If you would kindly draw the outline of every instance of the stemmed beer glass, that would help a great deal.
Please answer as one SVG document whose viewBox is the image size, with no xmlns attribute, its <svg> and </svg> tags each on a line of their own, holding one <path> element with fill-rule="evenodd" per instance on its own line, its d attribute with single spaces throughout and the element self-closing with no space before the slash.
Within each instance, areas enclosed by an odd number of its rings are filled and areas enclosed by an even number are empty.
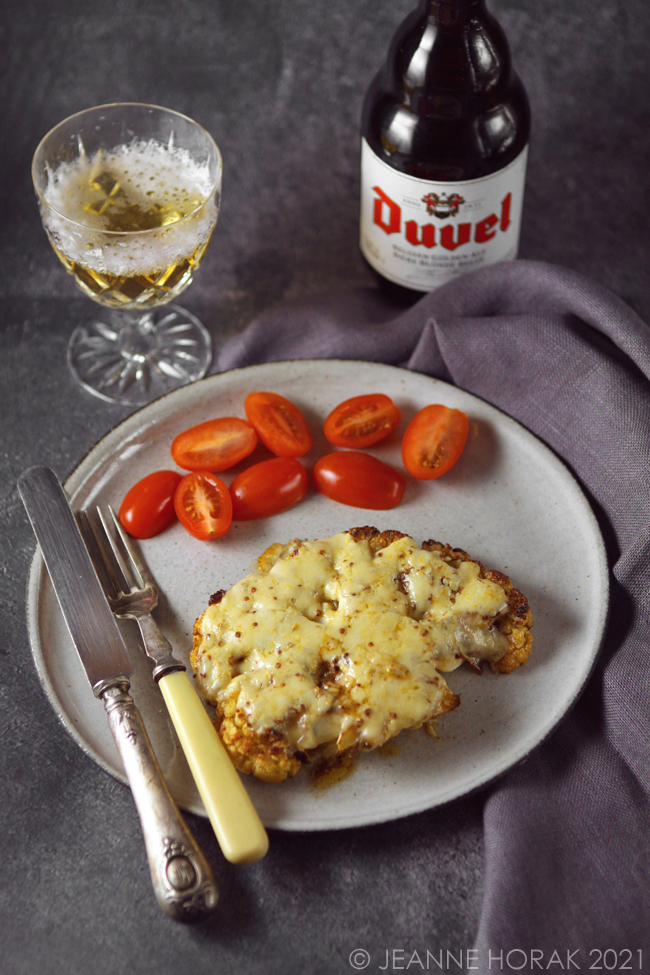
<svg viewBox="0 0 650 975">
<path fill-rule="evenodd" d="M 205 375 L 211 360 L 210 334 L 193 315 L 171 302 L 189 285 L 205 251 L 218 217 L 221 198 L 222 162 L 218 146 L 201 126 L 179 113 L 151 105 L 124 103 L 91 108 L 62 121 L 43 138 L 33 158 L 32 174 L 44 227 L 56 254 L 83 292 L 106 309 L 98 317 L 75 328 L 68 349 L 68 363 L 76 379 L 88 390 L 103 399 L 136 406 Z"/>
</svg>

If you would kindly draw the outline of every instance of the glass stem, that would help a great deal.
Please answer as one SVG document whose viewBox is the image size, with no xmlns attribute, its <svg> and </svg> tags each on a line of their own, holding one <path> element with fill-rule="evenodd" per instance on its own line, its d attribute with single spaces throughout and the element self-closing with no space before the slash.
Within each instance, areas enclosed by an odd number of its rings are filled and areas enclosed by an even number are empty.
<svg viewBox="0 0 650 975">
<path fill-rule="evenodd" d="M 124 324 L 119 334 L 119 350 L 123 358 L 138 361 L 143 361 L 157 348 L 159 344 L 152 312 L 128 312 L 123 314 Z"/>
</svg>

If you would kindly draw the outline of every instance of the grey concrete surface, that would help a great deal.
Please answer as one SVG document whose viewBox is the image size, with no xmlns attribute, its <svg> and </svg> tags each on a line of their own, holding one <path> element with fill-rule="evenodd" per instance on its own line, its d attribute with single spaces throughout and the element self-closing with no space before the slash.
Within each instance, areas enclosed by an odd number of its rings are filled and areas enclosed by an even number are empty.
<svg viewBox="0 0 650 975">
<path fill-rule="evenodd" d="M 385 826 L 309 836 L 272 833 L 270 855 L 260 864 L 237 869 L 224 862 L 207 822 L 190 816 L 190 823 L 215 869 L 223 896 L 215 919 L 195 929 L 175 926 L 160 915 L 152 896 L 135 813 L 129 791 L 94 765 L 69 738 L 46 701 L 30 659 L 25 621 L 25 583 L 34 541 L 14 486 L 20 471 L 34 463 L 49 463 L 63 478 L 126 411 L 91 398 L 74 385 L 65 368 L 65 346 L 74 323 L 90 306 L 54 258 L 42 230 L 30 180 L 30 156 L 43 133 L 73 111 L 112 100 L 149 101 L 183 111 L 202 123 L 219 142 L 225 160 L 224 201 L 220 222 L 199 275 L 182 302 L 203 319 L 217 341 L 245 327 L 259 312 L 286 298 L 374 283 L 357 249 L 359 116 L 362 94 L 411 0 L 122 0 L 109 4 L 90 0 L 5 0 L 2 9 L 0 236 L 2 441 L 2 638 L 0 646 L 0 972 L 4 975 L 234 974 L 243 975 L 341 975 L 352 970 L 347 957 L 358 946 L 371 951 L 374 971 L 389 949 L 469 949 L 478 923 L 482 893 L 482 795 Z M 650 104 L 649 89 L 650 9 L 644 0 L 490 0 L 491 8 L 505 28 L 532 104 L 533 126 L 521 255 L 565 265 L 605 283 L 650 322 L 649 197 Z"/>
</svg>

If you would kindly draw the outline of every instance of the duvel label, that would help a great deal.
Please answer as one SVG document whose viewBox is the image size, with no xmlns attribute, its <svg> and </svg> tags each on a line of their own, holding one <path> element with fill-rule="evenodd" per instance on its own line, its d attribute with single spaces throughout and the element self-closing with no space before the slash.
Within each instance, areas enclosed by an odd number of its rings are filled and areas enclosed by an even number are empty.
<svg viewBox="0 0 650 975">
<path fill-rule="evenodd" d="M 451 183 L 439 183 L 408 176 L 380 161 L 363 138 L 361 158 L 361 249 L 368 262 L 384 277 L 405 287 L 424 292 L 432 290 L 459 275 L 486 265 L 515 258 L 518 251 L 527 156 L 527 148 L 507 167 L 483 178 Z"/>
</svg>

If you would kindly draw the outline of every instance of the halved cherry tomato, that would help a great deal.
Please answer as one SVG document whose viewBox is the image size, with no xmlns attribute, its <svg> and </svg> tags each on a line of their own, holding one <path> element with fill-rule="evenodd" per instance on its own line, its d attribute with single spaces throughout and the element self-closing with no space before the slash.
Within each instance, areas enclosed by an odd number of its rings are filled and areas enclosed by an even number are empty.
<svg viewBox="0 0 650 975">
<path fill-rule="evenodd" d="M 227 487 L 223 481 L 214 474 L 205 471 L 189 473 L 180 482 L 174 495 L 174 506 L 180 522 L 189 533 L 199 540 L 207 540 L 219 538 L 227 532 L 232 520 L 232 501 Z"/>
<path fill-rule="evenodd" d="M 388 436 L 400 424 L 401 412 L 388 396 L 378 393 L 357 396 L 342 402 L 328 416 L 324 425 L 324 434 L 331 443 L 337 446 L 355 448 L 367 447 Z"/>
<path fill-rule="evenodd" d="M 468 417 L 462 411 L 437 404 L 428 406 L 419 411 L 409 424 L 403 436 L 401 449 L 404 466 L 411 475 L 420 479 L 431 479 L 439 477 L 451 469 L 459 459 L 467 439 L 469 428 Z"/>
<path fill-rule="evenodd" d="M 303 499 L 309 491 L 309 481 L 306 469 L 297 459 L 278 457 L 253 465 L 240 473 L 230 485 L 234 520 L 250 520 L 277 514 Z"/>
<path fill-rule="evenodd" d="M 122 525 L 131 536 L 138 539 L 146 539 L 157 535 L 170 525 L 176 518 L 174 506 L 174 497 L 175 491 L 182 477 L 178 472 L 166 470 L 151 473 L 136 483 L 127 493 L 120 507 L 118 516 Z"/>
<path fill-rule="evenodd" d="M 172 457 L 178 466 L 188 471 L 220 471 L 229 468 L 250 454 L 257 446 L 257 436 L 252 426 L 244 420 L 236 417 L 223 417 L 204 422 L 186 430 L 177 436 L 172 443 L 171 450 Z"/>
<path fill-rule="evenodd" d="M 401 473 L 371 455 L 362 452 L 350 451 L 332 453 L 319 459 L 313 469 L 312 477 L 315 488 L 327 497 L 340 503 L 356 507 L 378 510 L 386 510 L 394 507 L 401 501 L 405 488 L 405 479 Z"/>
<path fill-rule="evenodd" d="M 270 392 L 256 392 L 248 395 L 245 401 L 245 412 L 262 443 L 272 452 L 281 457 L 301 457 L 311 449 L 313 438 L 305 417 L 295 405 L 283 396 Z"/>
</svg>

